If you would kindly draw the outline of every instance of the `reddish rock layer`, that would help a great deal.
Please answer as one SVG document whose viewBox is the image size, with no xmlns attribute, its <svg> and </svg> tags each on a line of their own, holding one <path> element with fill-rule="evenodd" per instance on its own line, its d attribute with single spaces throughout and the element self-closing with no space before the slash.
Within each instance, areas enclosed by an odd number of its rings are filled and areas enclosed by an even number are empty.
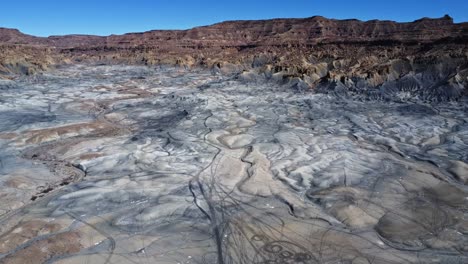
<svg viewBox="0 0 468 264">
<path fill-rule="evenodd" d="M 54 36 L 43 38 L 26 35 L 11 29 L 0 29 L 0 47 L 3 51 L 0 57 L 0 76 L 12 73 L 30 73 L 46 69 L 50 64 L 74 62 L 153 64 L 162 64 L 209 67 L 222 72 L 240 72 L 255 68 L 262 73 L 272 74 L 277 73 L 289 80 L 296 77 L 305 82 L 308 87 L 316 87 L 321 83 L 339 82 L 350 89 L 355 89 L 358 81 L 363 80 L 366 87 L 379 87 L 387 83 L 405 79 L 405 84 L 412 88 L 416 82 L 418 89 L 450 89 L 452 94 L 459 96 L 464 93 L 468 78 L 468 23 L 455 23 L 448 15 L 438 19 L 423 18 L 409 23 L 373 20 L 364 22 L 357 20 L 336 20 L 317 16 L 303 19 L 281 19 L 250 21 L 231 21 L 185 30 L 158 30 L 105 37 L 81 35 Z M 35 49 L 39 56 L 29 56 Z"/>
<path fill-rule="evenodd" d="M 307 45 L 319 43 L 342 42 L 356 42 L 389 41 L 409 43 L 414 42 L 431 42 L 446 38 L 468 38 L 468 23 L 455 24 L 450 16 L 437 19 L 424 18 L 408 23 L 399 23 L 391 21 L 370 20 L 365 22 L 354 19 L 344 20 L 327 19 L 319 16 L 309 18 L 299 19 L 281 19 L 246 21 L 228 21 L 209 26 L 199 27 L 187 30 L 155 30 L 142 33 L 130 33 L 122 35 L 113 35 L 105 37 L 84 35 L 51 36 L 47 38 L 36 37 L 24 34 L 15 29 L 0 28 L 0 43 L 17 44 L 28 44 L 45 45 L 59 47 L 98 46 L 105 45 L 115 47 L 142 45 L 149 46 L 168 46 L 174 44 L 178 47 L 187 47 L 192 45 L 226 47 L 231 46 L 235 47 L 256 45 L 261 46 L 273 46 L 286 44 L 297 45 Z"/>
</svg>

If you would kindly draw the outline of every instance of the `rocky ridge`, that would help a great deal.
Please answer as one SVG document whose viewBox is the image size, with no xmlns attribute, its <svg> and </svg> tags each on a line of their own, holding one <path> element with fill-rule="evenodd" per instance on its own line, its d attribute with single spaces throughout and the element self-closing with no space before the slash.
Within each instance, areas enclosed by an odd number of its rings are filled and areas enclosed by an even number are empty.
<svg viewBox="0 0 468 264">
<path fill-rule="evenodd" d="M 352 92 L 369 97 L 382 99 L 408 97 L 440 101 L 456 99 L 466 94 L 466 86 L 468 82 L 468 45 L 468 23 L 454 23 L 452 18 L 447 16 L 437 19 L 424 18 L 408 23 L 373 20 L 365 22 L 353 19 L 347 20 L 337 20 L 317 16 L 303 19 L 280 19 L 249 21 L 231 21 L 185 30 L 156 30 L 140 33 L 105 36 L 69 35 L 43 38 L 26 35 L 14 29 L 0 29 L 0 40 L 2 52 L 0 56 L 0 76 L 9 76 L 13 73 L 32 73 L 44 70 L 51 66 L 66 63 L 146 64 L 151 65 L 167 64 L 188 67 L 206 67 L 225 74 L 238 74 L 241 79 L 252 80 L 260 77 L 284 82 L 301 90 L 313 88 L 324 92 L 345 93 Z"/>
</svg>

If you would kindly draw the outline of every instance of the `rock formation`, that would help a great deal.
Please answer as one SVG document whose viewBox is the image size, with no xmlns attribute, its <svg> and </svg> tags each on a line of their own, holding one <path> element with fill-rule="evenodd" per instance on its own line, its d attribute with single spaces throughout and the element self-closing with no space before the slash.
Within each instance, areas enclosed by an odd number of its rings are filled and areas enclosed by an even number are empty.
<svg viewBox="0 0 468 264">
<path fill-rule="evenodd" d="M 142 64 L 150 65 L 165 64 L 192 67 L 203 66 L 224 73 L 240 73 L 248 71 L 278 79 L 306 89 L 315 88 L 321 91 L 344 92 L 357 92 L 369 97 L 384 99 L 393 98 L 402 93 L 427 100 L 449 100 L 458 98 L 465 93 L 468 80 L 467 59 L 468 23 L 455 23 L 448 15 L 438 19 L 423 18 L 409 23 L 373 20 L 364 22 L 357 20 L 337 20 L 317 16 L 303 19 L 281 19 L 250 21 L 231 21 L 185 30 L 160 30 L 103 37 L 82 35 L 53 36 L 46 38 L 33 37 L 11 29 L 0 29 L 1 52 L 8 55 L 0 57 L 0 77 L 13 73 L 30 73 L 46 69 L 52 65 L 74 62 Z M 39 56 L 27 56 L 36 52 Z"/>
<path fill-rule="evenodd" d="M 306 19 L 287 19 L 225 22 L 211 26 L 179 31 L 154 31 L 105 37 L 80 35 L 39 38 L 8 29 L 0 30 L 0 199 L 0 264 L 34 263 L 74 264 L 78 263 L 241 264 L 286 263 L 322 264 L 468 263 L 468 128 L 466 87 L 467 83 L 467 24 L 454 24 L 450 18 L 422 19 L 408 24 L 383 21 L 332 20 L 315 17 Z"/>
</svg>

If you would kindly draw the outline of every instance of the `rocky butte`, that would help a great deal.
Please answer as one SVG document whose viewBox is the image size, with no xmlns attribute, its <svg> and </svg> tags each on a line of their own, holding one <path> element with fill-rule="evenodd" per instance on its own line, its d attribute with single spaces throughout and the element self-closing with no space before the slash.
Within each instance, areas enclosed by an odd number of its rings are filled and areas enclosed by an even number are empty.
<svg viewBox="0 0 468 264">
<path fill-rule="evenodd" d="M 0 264 L 50 263 L 59 264 L 99 263 L 218 264 L 322 264 L 468 263 L 468 96 L 468 23 L 456 23 L 448 16 L 436 19 L 424 18 L 408 23 L 384 21 L 335 20 L 317 16 L 303 19 L 280 19 L 253 21 L 232 21 L 186 30 L 162 30 L 106 36 L 75 35 L 42 37 L 29 36 L 14 29 L 0 28 Z"/>
</svg>

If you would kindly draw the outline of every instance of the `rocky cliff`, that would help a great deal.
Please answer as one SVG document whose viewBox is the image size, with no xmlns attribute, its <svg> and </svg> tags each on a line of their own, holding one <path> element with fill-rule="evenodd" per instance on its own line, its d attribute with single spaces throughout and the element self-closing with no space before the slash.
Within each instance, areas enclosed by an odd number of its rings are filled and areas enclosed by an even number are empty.
<svg viewBox="0 0 468 264">
<path fill-rule="evenodd" d="M 85 62 L 98 63 L 124 63 L 153 65 L 166 64 L 188 67 L 202 66 L 227 74 L 238 74 L 239 78 L 250 80 L 260 77 L 284 82 L 300 90 L 312 88 L 322 92 L 331 92 L 339 94 L 352 93 L 372 98 L 387 99 L 406 97 L 416 97 L 427 100 L 449 100 L 459 98 L 465 94 L 468 81 L 468 23 L 456 23 L 448 16 L 437 19 L 424 18 L 408 23 L 374 20 L 365 22 L 357 20 L 337 20 L 316 16 L 303 19 L 281 19 L 250 21 L 231 21 L 185 30 L 162 30 L 106 36 L 71 35 L 43 38 L 26 35 L 14 29 L 0 29 L 0 75 L 7 76 L 13 73 L 33 73 L 61 63 Z"/>
</svg>

